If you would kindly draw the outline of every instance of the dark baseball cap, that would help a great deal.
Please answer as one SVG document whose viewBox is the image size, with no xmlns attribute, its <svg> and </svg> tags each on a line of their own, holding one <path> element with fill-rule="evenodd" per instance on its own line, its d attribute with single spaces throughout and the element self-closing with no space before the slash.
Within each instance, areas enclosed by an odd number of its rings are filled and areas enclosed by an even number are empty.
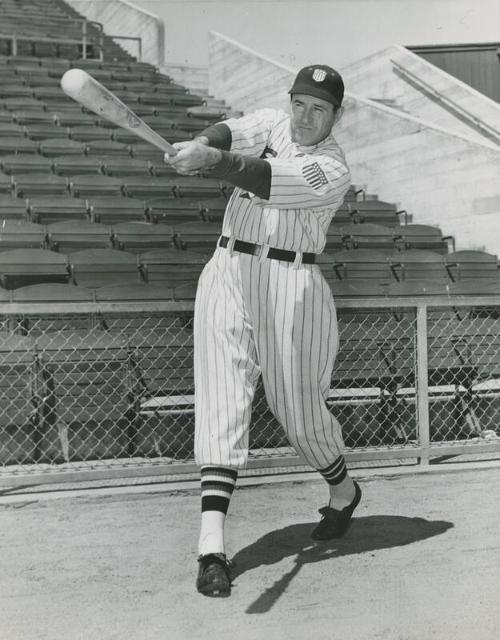
<svg viewBox="0 0 500 640">
<path fill-rule="evenodd" d="M 288 94 L 302 94 L 309 95 L 323 99 L 331 103 L 336 107 L 340 107 L 344 96 L 344 84 L 342 78 L 338 72 L 332 68 L 326 65 L 311 65 L 300 69 Z"/>
</svg>

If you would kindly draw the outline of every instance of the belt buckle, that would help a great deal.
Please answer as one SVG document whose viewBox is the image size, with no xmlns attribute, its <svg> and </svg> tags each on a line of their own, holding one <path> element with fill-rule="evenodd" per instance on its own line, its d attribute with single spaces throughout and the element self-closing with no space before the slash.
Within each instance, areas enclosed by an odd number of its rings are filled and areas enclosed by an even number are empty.
<svg viewBox="0 0 500 640">
<path fill-rule="evenodd" d="M 260 263 L 264 261 L 268 256 L 268 254 L 271 248 L 269 244 L 264 243 L 260 245 L 260 251 L 258 255 L 258 260 Z"/>
</svg>

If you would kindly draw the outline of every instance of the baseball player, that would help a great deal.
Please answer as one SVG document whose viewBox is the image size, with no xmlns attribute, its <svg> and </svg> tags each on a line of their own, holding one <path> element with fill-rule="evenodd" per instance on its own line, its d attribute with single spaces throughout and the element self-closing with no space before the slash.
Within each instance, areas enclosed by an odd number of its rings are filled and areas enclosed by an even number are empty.
<svg viewBox="0 0 500 640">
<path fill-rule="evenodd" d="M 343 537 L 362 495 L 358 484 L 349 477 L 343 455 L 344 446 L 340 426 L 326 405 L 338 343 L 336 310 L 330 289 L 315 261 L 324 248 L 326 231 L 349 186 L 351 177 L 343 153 L 330 132 L 341 114 L 344 89 L 342 78 L 334 69 L 324 65 L 311 65 L 300 70 L 289 92 L 291 97 L 290 115 L 280 110 L 264 109 L 210 126 L 192 141 L 176 144 L 178 154 L 164 159 L 183 175 L 198 174 L 224 179 L 236 187 L 228 203 L 217 248 L 200 276 L 195 304 L 194 331 L 195 422 L 195 458 L 201 469 L 201 522 L 197 591 L 209 596 L 228 596 L 231 588 L 230 567 L 224 549 L 224 522 L 239 471 L 246 465 L 252 403 L 258 379 L 261 375 L 268 403 L 296 450 L 325 478 L 329 488 L 329 504 L 319 510 L 322 518 L 311 534 L 316 541 Z"/>
</svg>

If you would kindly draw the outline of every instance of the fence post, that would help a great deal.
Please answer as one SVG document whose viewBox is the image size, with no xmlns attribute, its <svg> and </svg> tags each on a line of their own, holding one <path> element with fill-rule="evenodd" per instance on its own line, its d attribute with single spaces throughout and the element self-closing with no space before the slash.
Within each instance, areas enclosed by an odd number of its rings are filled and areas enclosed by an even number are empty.
<svg viewBox="0 0 500 640">
<path fill-rule="evenodd" d="M 428 346 L 427 323 L 427 307 L 424 303 L 417 306 L 416 347 L 416 381 L 418 433 L 419 445 L 421 452 L 419 459 L 420 465 L 425 465 L 429 464 L 430 450 L 429 405 L 428 388 Z"/>
</svg>

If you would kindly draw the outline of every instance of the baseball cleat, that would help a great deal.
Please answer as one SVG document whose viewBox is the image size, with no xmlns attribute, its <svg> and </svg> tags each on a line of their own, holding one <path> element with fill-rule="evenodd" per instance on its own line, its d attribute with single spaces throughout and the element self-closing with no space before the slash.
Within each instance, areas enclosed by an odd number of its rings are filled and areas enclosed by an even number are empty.
<svg viewBox="0 0 500 640">
<path fill-rule="evenodd" d="M 199 556 L 198 560 L 199 564 L 199 568 L 196 586 L 199 593 L 211 597 L 226 597 L 230 595 L 231 587 L 230 568 L 231 564 L 223 553 L 213 553 Z"/>
<path fill-rule="evenodd" d="M 358 483 L 354 482 L 355 488 L 355 496 L 351 504 L 341 510 L 334 509 L 328 506 L 323 507 L 318 511 L 323 517 L 312 533 L 312 538 L 316 540 L 329 540 L 343 537 L 349 528 L 354 510 L 358 505 L 361 499 L 362 493 Z"/>
</svg>

